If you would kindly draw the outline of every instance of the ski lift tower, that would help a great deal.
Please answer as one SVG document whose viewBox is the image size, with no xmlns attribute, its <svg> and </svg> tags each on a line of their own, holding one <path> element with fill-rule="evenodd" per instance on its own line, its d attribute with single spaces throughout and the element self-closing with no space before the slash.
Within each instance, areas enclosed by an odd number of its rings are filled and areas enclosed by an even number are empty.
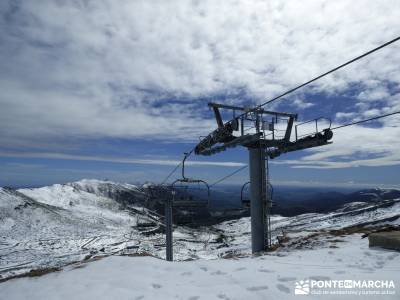
<svg viewBox="0 0 400 300">
<path fill-rule="evenodd" d="M 267 188 L 270 182 L 266 170 L 266 162 L 268 158 L 272 159 L 284 153 L 330 144 L 329 140 L 333 137 L 330 119 L 328 126 L 321 131 L 318 125 L 322 118 L 311 120 L 294 126 L 294 140 L 291 135 L 294 123 L 297 119 L 297 114 L 269 111 L 260 107 L 248 108 L 212 103 L 207 104 L 213 109 L 218 127 L 197 144 L 194 151 L 196 155 L 202 155 L 209 156 L 237 146 L 242 146 L 247 148 L 249 152 L 250 196 L 252 251 L 254 253 L 266 250 L 271 247 L 271 230 L 269 221 L 271 202 Z M 229 110 L 233 112 L 233 118 L 229 121 L 224 123 L 219 109 Z M 277 134 L 276 124 L 282 124 L 282 120 L 286 126 L 282 137 Z M 308 128 L 312 125 L 312 131 L 306 134 L 299 135 L 300 126 Z M 240 112 L 240 116 L 236 116 L 236 112 Z"/>
</svg>

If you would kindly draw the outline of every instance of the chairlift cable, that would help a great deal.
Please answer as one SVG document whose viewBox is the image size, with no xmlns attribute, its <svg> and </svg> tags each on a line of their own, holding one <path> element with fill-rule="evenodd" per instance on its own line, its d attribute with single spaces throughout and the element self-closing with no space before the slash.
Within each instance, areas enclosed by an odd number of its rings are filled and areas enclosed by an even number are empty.
<svg viewBox="0 0 400 300">
<path fill-rule="evenodd" d="M 164 179 L 161 183 L 162 186 L 175 172 L 176 172 L 178 168 L 182 165 L 183 161 L 180 161 L 174 168 Z M 188 157 L 192 154 L 195 148 L 192 148 L 189 152 L 185 152 L 185 156 Z"/>
<path fill-rule="evenodd" d="M 328 71 L 310 80 L 291 89 L 265 102 L 258 105 L 254 108 L 238 116 L 236 116 L 236 120 L 250 112 L 255 111 L 260 108 L 281 98 L 297 90 L 330 74 L 344 67 L 365 57 L 373 53 L 394 43 L 400 40 L 400 36 L 399 36 L 385 43 L 354 58 Z"/>
<path fill-rule="evenodd" d="M 243 166 L 231 173 L 225 176 L 211 184 L 210 187 L 214 186 L 227 179 L 243 170 L 248 167 L 248 165 L 244 165 L 246 166 Z"/>
<path fill-rule="evenodd" d="M 341 125 L 333 128 L 330 129 L 333 130 L 334 130 L 350 126 L 366 122 L 378 119 L 383 118 L 397 114 L 399 114 L 400 112 L 400 111 L 396 111 L 398 112 L 388 113 L 390 114 L 381 115 L 367 119 L 362 120 L 353 122 L 346 124 Z"/>
<path fill-rule="evenodd" d="M 174 173 L 175 173 L 182 163 L 181 161 L 165 178 L 161 183 L 162 186 Z"/>
</svg>

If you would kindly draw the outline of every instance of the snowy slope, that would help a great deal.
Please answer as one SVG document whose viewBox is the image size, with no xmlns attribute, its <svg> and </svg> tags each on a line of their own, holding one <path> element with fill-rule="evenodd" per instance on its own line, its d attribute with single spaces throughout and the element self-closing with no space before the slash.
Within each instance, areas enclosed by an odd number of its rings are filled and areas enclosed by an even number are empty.
<svg viewBox="0 0 400 300">
<path fill-rule="evenodd" d="M 94 179 L 84 179 L 76 182 L 68 183 L 66 184 L 76 188 L 82 190 L 95 194 L 99 196 L 104 196 L 112 198 L 111 196 L 116 193 L 120 191 L 130 191 L 134 190 L 140 193 L 140 189 L 136 186 L 131 184 L 123 183 L 118 183 L 109 181 L 105 181 Z"/>
<path fill-rule="evenodd" d="M 49 274 L 38 278 L 26 278 L 8 281 L 0 285 L 0 294 L 6 299 L 80 299 L 84 300 L 119 299 L 233 299 L 354 299 L 364 297 L 371 299 L 398 299 L 400 291 L 400 253 L 369 248 L 367 239 L 361 239 L 360 234 L 345 237 L 336 249 L 326 248 L 311 250 L 298 250 L 282 255 L 270 254 L 257 257 L 237 259 L 203 260 L 172 263 L 150 257 L 109 257 L 77 268 L 70 267 L 60 273 Z M 395 294 L 387 295 L 358 296 L 350 295 L 316 295 L 298 296 L 294 294 L 295 281 L 304 279 L 325 280 L 393 280 L 396 286 L 388 291 Z"/>
<path fill-rule="evenodd" d="M 313 214 L 315 213 L 301 215 L 289 218 L 282 218 L 277 222 L 276 226 L 282 229 L 287 228 L 293 230 L 303 230 L 339 229 L 351 226 L 365 226 L 375 224 L 400 224 L 400 199 L 394 199 L 390 200 L 384 200 L 378 203 L 373 204 L 369 203 L 361 203 L 357 202 L 352 204 L 345 204 L 342 209 L 326 214 Z"/>
<path fill-rule="evenodd" d="M 0 226 L 1 234 L 3 239 L 7 237 L 17 239 L 23 237 L 30 237 L 38 235 L 51 235 L 54 231 L 58 233 L 64 228 L 69 233 L 74 222 L 78 225 L 84 226 L 86 221 L 72 218 L 71 214 L 59 207 L 49 205 L 37 201 L 17 191 L 8 189 L 0 188 L 0 219 L 1 221 Z M 63 228 L 56 228 L 48 225 L 52 225 L 62 223 L 64 224 Z"/>
<path fill-rule="evenodd" d="M 400 225 L 400 199 L 394 199 L 392 200 L 387 200 L 377 204 L 363 203 L 364 204 L 357 203 L 352 211 L 347 209 L 352 206 L 347 204 L 344 207 L 346 211 L 342 209 L 326 214 L 310 213 L 292 217 L 284 217 L 275 215 L 271 217 L 272 241 L 276 242 L 277 236 L 284 234 L 291 234 L 290 236 L 304 237 L 320 231 L 344 229 L 355 226 L 368 227 L 387 225 Z M 242 219 L 224 222 L 212 227 L 223 232 L 227 237 L 227 246 L 219 248 L 219 255 L 225 251 L 232 251 L 238 254 L 249 254 L 251 246 L 250 241 L 251 228 L 250 227 L 250 218 L 240 218 Z"/>
<path fill-rule="evenodd" d="M 118 209 L 119 204 L 108 198 L 96 196 L 87 192 L 75 191 L 72 187 L 56 185 L 49 187 L 37 189 L 16 191 L 8 189 L 0 188 L 0 231 L 1 235 L 0 244 L 0 276 L 6 277 L 26 272 L 32 269 L 43 267 L 52 267 L 61 266 L 71 262 L 81 260 L 102 249 L 104 253 L 111 253 L 126 247 L 127 239 L 125 235 L 129 234 L 131 240 L 136 234 L 131 229 L 137 222 L 137 218 L 124 211 Z M 123 247 L 117 245 L 124 243 Z"/>
<path fill-rule="evenodd" d="M 140 206 L 146 195 L 137 186 L 94 180 L 83 180 L 78 182 L 33 189 L 12 190 L 0 188 L 0 277 L 5 278 L 25 273 L 33 269 L 38 269 L 63 266 L 70 263 L 101 255 L 147 253 L 160 258 L 165 258 L 165 237 L 162 230 L 162 219 L 155 213 Z M 298 240 L 322 231 L 345 228 L 353 226 L 379 226 L 383 224 L 400 225 L 400 198 L 372 203 L 359 203 L 347 204 L 342 208 L 328 214 L 308 214 L 292 217 L 271 216 L 272 238 L 275 243 L 277 236 L 283 234 L 290 238 L 290 242 L 279 252 L 284 253 L 299 246 Z M 216 225 L 192 228 L 177 225 L 174 229 L 174 259 L 179 260 L 202 259 L 214 259 L 222 257 L 234 257 L 251 256 L 249 218 L 241 218 Z M 308 246 L 312 248 L 329 246 L 324 235 Z"/>
<path fill-rule="evenodd" d="M 164 244 L 165 238 L 162 232 L 149 235 L 145 232 L 159 228 L 158 216 L 144 208 L 133 205 L 127 207 L 114 198 L 120 193 L 132 189 L 134 194 L 141 193 L 136 187 L 105 182 L 84 180 L 79 182 L 33 189 L 22 189 L 17 191 L 9 189 L 0 189 L 0 279 L 28 272 L 33 269 L 38 269 L 63 266 L 71 262 L 80 261 L 92 256 L 105 255 L 124 252 L 143 251 L 161 257 L 165 256 Z M 218 233 L 206 228 L 195 229 L 179 227 L 175 229 L 174 237 L 176 254 L 176 259 L 189 259 L 201 257 L 216 258 L 219 252 L 215 250 L 221 245 L 214 242 L 218 237 Z M 153 222 L 151 227 L 140 230 L 136 224 Z M 112 198 L 103 196 L 110 193 Z"/>
<path fill-rule="evenodd" d="M 92 181 L 84 181 L 70 184 L 52 186 L 34 189 L 22 189 L 17 191 L 9 189 L 0 188 L 0 279 L 28 272 L 33 269 L 39 269 L 63 266 L 69 263 L 86 259 L 93 256 L 135 252 L 147 252 L 161 257 L 165 256 L 164 245 L 164 236 L 158 215 L 142 207 L 133 205 L 127 206 L 114 199 L 103 196 L 103 182 Z M 194 230 L 189 228 L 176 228 L 175 233 L 175 247 L 178 251 L 176 259 L 198 258 L 192 251 L 198 251 L 206 256 L 208 247 L 204 246 L 211 240 L 215 240 L 218 235 L 205 229 Z M 112 188 L 114 195 L 116 190 L 121 191 L 121 186 L 113 186 L 107 182 L 107 186 Z M 145 233 L 156 229 L 159 233 L 149 234 Z M 151 224 L 141 229 L 138 224 Z"/>
<path fill-rule="evenodd" d="M 112 199 L 93 193 L 78 189 L 73 186 L 57 184 L 47 187 L 32 189 L 21 189 L 19 192 L 42 203 L 48 204 L 68 210 L 74 213 L 74 215 L 78 215 L 90 222 L 92 221 L 97 222 L 103 220 L 105 225 L 114 224 L 116 226 L 121 225 L 127 221 L 127 214 L 121 213 L 121 208 L 119 204 Z"/>
<path fill-rule="evenodd" d="M 137 186 L 131 184 L 123 183 L 117 183 L 109 181 L 104 181 L 92 179 L 83 179 L 83 180 L 66 184 L 67 186 L 71 186 L 76 190 L 84 191 L 101 197 L 106 197 L 117 201 L 122 204 L 128 204 L 127 201 L 139 203 L 145 201 L 147 195 Z"/>
</svg>

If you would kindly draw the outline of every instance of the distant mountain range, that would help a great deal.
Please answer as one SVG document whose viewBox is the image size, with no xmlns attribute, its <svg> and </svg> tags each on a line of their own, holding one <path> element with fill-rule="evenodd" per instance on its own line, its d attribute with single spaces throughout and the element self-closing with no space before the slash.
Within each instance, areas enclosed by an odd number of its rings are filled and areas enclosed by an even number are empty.
<svg viewBox="0 0 400 300">
<path fill-rule="evenodd" d="M 274 206 L 271 213 L 286 216 L 293 216 L 306 213 L 325 213 L 336 210 L 345 204 L 354 202 L 373 203 L 378 203 L 383 200 L 400 198 L 400 190 L 372 188 L 349 192 L 337 191 L 324 191 L 320 189 L 306 188 L 280 187 L 273 194 Z M 172 196 L 170 187 L 149 183 L 137 185 L 107 181 L 85 179 L 80 181 L 40 188 L 24 189 L 15 190 L 30 195 L 43 197 L 42 193 L 46 194 L 50 190 L 61 186 L 70 187 L 77 191 L 85 192 L 112 199 L 122 206 L 137 205 L 145 207 L 163 215 L 165 199 Z M 211 189 L 208 207 L 203 209 L 199 208 L 175 208 L 175 221 L 179 223 L 191 223 L 208 224 L 249 215 L 249 211 L 241 202 L 241 186 L 220 186 L 215 189 Z M 184 197 L 194 201 L 207 201 L 206 190 L 197 187 L 188 189 L 181 193 Z M 248 191 L 244 191 L 242 198 L 249 199 Z M 178 196 L 180 191 L 178 188 Z"/>
<path fill-rule="evenodd" d="M 276 207 L 273 208 L 273 213 L 288 216 L 292 216 L 307 213 L 325 213 L 336 210 L 346 204 L 355 202 L 368 203 L 378 203 L 384 200 L 400 198 L 400 191 L 392 189 L 391 190 L 377 189 L 366 189 L 346 194 L 339 192 L 318 192 L 299 199 L 295 197 L 289 197 L 282 195 L 277 197 L 276 202 Z"/>
<path fill-rule="evenodd" d="M 278 214 L 284 216 L 294 216 L 306 213 L 325 213 L 337 210 L 344 205 L 348 203 L 358 202 L 369 203 L 378 203 L 383 200 L 400 198 L 400 190 L 392 189 L 378 189 L 380 188 L 358 190 L 349 192 L 345 191 L 324 191 L 320 189 L 293 187 L 280 187 L 274 189 L 273 198 L 274 206 L 272 210 L 272 214 Z M 242 208 L 241 197 L 241 186 L 223 186 L 211 191 L 211 210 L 225 210 L 227 211 Z M 249 199 L 250 196 L 247 188 L 242 195 L 242 199 Z M 196 195 L 198 191 L 194 190 L 191 192 Z"/>
</svg>

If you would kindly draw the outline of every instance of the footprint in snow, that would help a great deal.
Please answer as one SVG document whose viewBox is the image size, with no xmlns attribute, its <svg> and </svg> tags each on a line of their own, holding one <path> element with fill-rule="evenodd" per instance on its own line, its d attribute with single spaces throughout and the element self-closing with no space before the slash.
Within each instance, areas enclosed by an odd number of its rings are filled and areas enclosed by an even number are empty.
<svg viewBox="0 0 400 300">
<path fill-rule="evenodd" d="M 258 272 L 270 273 L 274 273 L 275 271 L 267 269 L 258 269 Z"/>
<path fill-rule="evenodd" d="M 153 282 L 152 287 L 155 289 L 159 289 L 163 286 L 159 284 L 154 284 Z"/>
<path fill-rule="evenodd" d="M 331 278 L 327 276 L 320 276 L 316 275 L 318 276 L 311 276 L 310 279 L 318 281 L 326 281 L 331 280 Z"/>
<path fill-rule="evenodd" d="M 221 299 L 228 300 L 230 300 L 230 298 L 224 294 L 218 294 L 217 297 Z"/>
<path fill-rule="evenodd" d="M 259 291 L 268 289 L 268 286 L 253 286 L 255 287 L 251 287 L 245 288 L 249 291 Z"/>
<path fill-rule="evenodd" d="M 336 274 L 344 274 L 347 272 L 345 271 L 339 270 L 334 272 Z"/>
<path fill-rule="evenodd" d="M 192 275 L 192 272 L 184 272 L 179 275 L 183 276 L 188 276 Z"/>
<path fill-rule="evenodd" d="M 377 262 L 376 260 L 375 266 L 376 264 L 376 268 L 382 268 L 384 266 L 385 262 L 382 260 L 378 260 Z"/>
<path fill-rule="evenodd" d="M 192 296 L 187 299 L 189 300 L 197 300 L 201 298 L 198 296 Z"/>
<path fill-rule="evenodd" d="M 297 279 L 294 277 L 281 277 L 277 279 L 279 280 L 277 281 L 283 282 L 294 281 Z"/>
<path fill-rule="evenodd" d="M 393 254 L 392 254 L 388 256 L 387 255 L 387 260 L 392 260 L 399 256 L 399 254 L 395 253 Z"/>
<path fill-rule="evenodd" d="M 239 271 L 246 270 L 246 268 L 245 267 L 241 267 L 234 270 L 235 271 Z"/>
<path fill-rule="evenodd" d="M 286 293 L 290 293 L 290 289 L 286 286 L 282 284 L 277 284 L 276 287 L 281 291 Z"/>
<path fill-rule="evenodd" d="M 362 268 L 362 270 L 370 273 L 374 272 L 376 270 L 373 268 L 367 267 L 363 267 L 365 268 Z"/>
<path fill-rule="evenodd" d="M 223 272 L 219 270 L 218 271 L 212 272 L 211 275 L 224 275 L 228 273 Z"/>
<path fill-rule="evenodd" d="M 206 272 L 209 270 L 205 267 L 200 267 L 200 269 Z"/>
</svg>

